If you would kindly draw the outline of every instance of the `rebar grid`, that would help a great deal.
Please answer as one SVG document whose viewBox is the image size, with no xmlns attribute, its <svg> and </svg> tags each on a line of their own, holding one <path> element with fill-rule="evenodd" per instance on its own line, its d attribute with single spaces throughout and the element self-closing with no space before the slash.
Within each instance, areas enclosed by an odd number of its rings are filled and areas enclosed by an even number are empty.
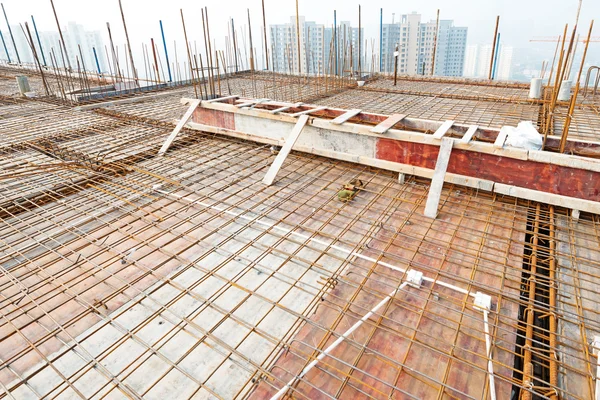
<svg viewBox="0 0 600 400">
<path fill-rule="evenodd" d="M 6 396 L 89 397 L 162 395 L 181 398 L 209 396 L 230 398 L 276 392 L 329 344 L 405 278 L 384 264 L 417 269 L 433 279 L 493 295 L 494 307 L 490 320 L 497 394 L 508 394 L 513 386 L 538 392 L 535 386 L 556 387 L 538 379 L 531 388 L 515 377 L 516 337 L 520 337 L 518 307 L 527 305 L 520 295 L 527 217 L 533 205 L 450 185 L 444 190 L 439 219 L 432 221 L 421 216 L 427 185 L 413 179 L 402 185 L 386 172 L 311 156 L 290 154 L 274 188 L 258 184 L 272 158 L 265 147 L 226 138 L 184 131 L 164 159 L 153 157 L 168 131 L 164 116 L 149 124 L 153 111 L 144 111 L 145 103 L 136 119 L 134 105 L 118 106 L 121 118 L 104 113 L 59 111 L 43 119 L 33 111 L 17 112 L 10 120 L 14 140 L 1 148 L 0 162 L 10 174 L 0 181 L 2 305 L 0 381 Z M 468 297 L 439 286 L 426 285 L 398 293 L 387 305 L 306 376 L 298 380 L 289 393 L 301 398 L 360 396 L 369 398 L 424 397 L 480 398 L 489 396 L 483 323 Z M 596 305 L 599 230 L 597 218 L 575 222 L 571 218 L 540 209 L 553 230 L 557 264 L 557 342 L 559 393 L 576 398 L 588 398 L 593 385 L 590 371 L 596 363 L 587 341 L 600 330 Z M 335 194 L 342 184 L 357 176 L 368 184 L 350 204 L 337 203 Z M 549 354 L 533 346 L 534 362 L 549 362 Z M 533 344 L 554 333 L 536 328 Z M 37 137 L 47 140 L 51 146 L 33 146 Z M 547 310 L 547 306 L 534 302 L 532 307 Z M 175 108 L 167 102 L 165 115 Z"/>
</svg>

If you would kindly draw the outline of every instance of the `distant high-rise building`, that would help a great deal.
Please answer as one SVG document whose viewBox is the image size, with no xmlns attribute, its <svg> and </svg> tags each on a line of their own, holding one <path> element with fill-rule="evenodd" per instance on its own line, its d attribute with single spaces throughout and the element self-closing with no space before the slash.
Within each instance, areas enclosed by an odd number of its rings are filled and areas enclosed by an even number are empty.
<svg viewBox="0 0 600 400">
<path fill-rule="evenodd" d="M 299 17 L 300 33 L 300 55 L 298 51 L 296 17 L 290 17 L 290 23 L 273 25 L 270 26 L 270 31 L 272 62 L 274 70 L 279 72 L 311 74 L 335 73 L 335 56 L 331 53 L 337 49 L 333 41 L 334 29 L 311 21 L 305 21 L 305 17 Z M 359 35 L 358 28 L 351 27 L 349 22 L 340 22 L 336 31 L 337 38 L 338 72 L 342 74 L 342 69 L 349 70 L 351 61 L 353 70 L 358 70 L 358 41 Z M 366 70 L 366 66 L 361 65 L 362 70 Z M 364 61 L 365 55 L 363 50 L 362 57 Z"/>
<path fill-rule="evenodd" d="M 453 20 L 440 20 L 438 34 L 436 40 L 436 21 L 421 23 L 421 14 L 414 13 L 402 15 L 397 23 L 383 24 L 382 35 L 382 55 L 384 72 L 393 72 L 395 67 L 394 52 L 398 45 L 398 73 L 411 75 L 418 74 L 430 74 L 433 58 L 434 46 L 436 51 L 434 73 L 438 75 L 451 76 L 461 76 L 463 72 L 464 57 L 466 45 L 467 27 L 453 27 Z"/>
<path fill-rule="evenodd" d="M 496 66 L 495 79 L 503 80 L 507 80 L 512 79 L 512 67 L 513 47 L 511 46 L 500 45 L 499 53 L 499 57 Z"/>
<path fill-rule="evenodd" d="M 43 65 L 45 60 L 46 65 L 51 66 L 53 61 L 61 67 L 70 63 L 72 68 L 76 71 L 78 59 L 80 68 L 90 71 L 97 71 L 96 59 L 93 52 L 95 47 L 98 58 L 98 63 L 102 72 L 107 72 L 106 61 L 104 55 L 104 45 L 100 31 L 86 31 L 82 25 L 71 22 L 63 30 L 63 35 L 67 52 L 66 56 L 61 49 L 59 33 L 51 31 L 47 32 L 38 32 L 43 52 L 41 51 L 34 31 L 31 32 L 34 46 L 41 64 Z M 34 63 L 34 58 L 29 42 L 20 26 L 11 26 L 19 56 L 23 63 Z M 10 39 L 8 32 L 3 33 L 12 62 L 17 62 L 16 54 L 12 42 L 6 38 Z M 68 54 L 68 62 L 65 58 Z M 81 46 L 81 54 L 79 48 Z"/>
<path fill-rule="evenodd" d="M 470 77 L 475 77 L 477 74 L 477 69 L 478 65 L 477 63 L 478 57 L 478 53 L 479 45 L 468 45 L 466 49 L 464 65 L 463 76 Z"/>
<path fill-rule="evenodd" d="M 492 44 L 485 45 L 469 45 L 466 52 L 463 75 L 466 77 L 483 78 L 488 78 L 489 76 L 492 51 Z M 501 80 L 508 80 L 512 78 L 512 61 L 513 47 L 500 44 L 498 50 L 498 58 L 496 62 L 494 78 Z"/>
</svg>

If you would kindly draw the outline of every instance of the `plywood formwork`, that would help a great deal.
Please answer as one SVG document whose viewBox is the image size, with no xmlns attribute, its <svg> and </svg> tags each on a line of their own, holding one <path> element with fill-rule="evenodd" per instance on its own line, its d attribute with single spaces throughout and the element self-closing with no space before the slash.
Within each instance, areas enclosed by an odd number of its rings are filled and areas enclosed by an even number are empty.
<svg viewBox="0 0 600 400">
<path fill-rule="evenodd" d="M 174 125 L 170 119 L 183 115 L 179 91 L 172 96 L 88 111 L 29 100 L 0 108 L 10 125 L 4 133 L 11 139 L 0 148 L 0 296 L 0 398 L 231 398 L 264 397 L 290 385 L 287 395 L 297 398 L 489 398 L 493 390 L 500 399 L 515 393 L 585 399 L 592 393 L 594 357 L 588 339 L 600 333 L 595 305 L 600 254 L 597 215 L 578 221 L 549 206 L 449 184 L 444 185 L 437 220 L 422 217 L 429 181 L 407 176 L 402 184 L 390 171 L 294 152 L 287 157 L 272 187 L 260 183 L 275 156 L 267 145 L 183 129 L 162 158 L 155 155 Z M 390 293 L 394 296 L 303 377 L 298 373 Z M 483 313 L 473 307 L 476 292 L 488 293 L 492 300 L 488 326 L 491 351 L 487 351 Z M 366 184 L 350 202 L 339 202 L 336 193 L 353 178 Z M 524 318 L 527 308 L 543 319 L 550 315 L 561 328 L 552 331 Z M 402 286 L 410 269 L 422 272 L 426 279 L 420 287 Z M 529 357 L 539 372 L 529 381 L 518 361 Z M 534 303 L 527 296 L 534 280 L 545 284 L 548 292 L 538 291 Z M 557 260 L 553 279 L 544 268 L 541 260 Z M 524 346 L 519 339 L 550 344 Z M 42 149 L 31 145 L 44 140 L 51 144 Z M 558 305 L 549 304 L 553 292 Z M 557 377 L 546 376 L 553 367 Z"/>
</svg>

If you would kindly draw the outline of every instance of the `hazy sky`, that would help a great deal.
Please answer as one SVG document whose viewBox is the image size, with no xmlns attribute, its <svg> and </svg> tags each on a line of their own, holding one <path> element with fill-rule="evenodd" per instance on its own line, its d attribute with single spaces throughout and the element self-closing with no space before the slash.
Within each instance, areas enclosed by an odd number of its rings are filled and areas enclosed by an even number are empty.
<svg viewBox="0 0 600 400">
<path fill-rule="evenodd" d="M 310 20 L 331 25 L 333 21 L 333 9 L 337 10 L 338 21 L 349 20 L 354 24 L 358 24 L 358 5 L 362 4 L 362 23 L 366 30 L 365 38 L 379 38 L 379 9 L 383 8 L 385 24 L 391 22 L 393 12 L 398 15 L 418 11 L 424 20 L 435 19 L 436 9 L 440 8 L 441 19 L 453 19 L 456 26 L 468 26 L 468 43 L 491 43 L 496 15 L 500 15 L 500 30 L 503 43 L 519 47 L 530 46 L 529 39 L 535 36 L 557 36 L 562 33 L 565 23 L 574 24 L 578 0 L 405 0 L 401 1 L 393 0 L 360 1 L 350 0 L 299 0 L 300 14 Z M 196 0 L 145 1 L 134 0 L 122 0 L 131 42 L 133 46 L 143 41 L 147 43 L 151 37 L 160 38 L 159 19 L 163 20 L 168 41 L 184 42 L 179 9 L 183 9 L 190 40 L 203 41 L 200 11 L 203 6 L 208 6 L 211 34 L 221 48 L 225 36 L 228 17 L 234 17 L 237 29 L 247 26 L 246 8 L 250 9 L 254 43 L 257 49 L 261 48 L 262 25 L 261 0 L 211 0 L 203 2 Z M 75 21 L 91 29 L 101 30 L 106 38 L 106 22 L 110 22 L 116 43 L 124 43 L 124 38 L 117 0 L 54 0 L 60 22 L 64 26 L 69 21 Z M 39 30 L 57 30 L 49 0 L 3 0 L 11 24 L 30 20 L 30 14 L 34 15 Z M 265 0 L 267 25 L 288 22 L 290 16 L 295 15 L 295 0 Z M 579 29 L 583 37 L 587 32 L 591 18 L 599 20 L 595 36 L 600 36 L 600 0 L 583 0 Z M 554 45 L 550 43 L 534 44 L 554 49 Z M 6 23 L 0 18 L 0 28 L 6 32 Z M 593 43 L 589 46 L 600 47 L 600 43 Z"/>
</svg>

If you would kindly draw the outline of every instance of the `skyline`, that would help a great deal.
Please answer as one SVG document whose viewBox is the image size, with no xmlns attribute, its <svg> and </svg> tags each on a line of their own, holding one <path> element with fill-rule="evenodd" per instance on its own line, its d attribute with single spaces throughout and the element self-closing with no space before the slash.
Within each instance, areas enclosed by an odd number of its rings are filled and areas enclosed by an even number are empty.
<svg viewBox="0 0 600 400">
<path fill-rule="evenodd" d="M 543 59 L 551 57 L 556 44 L 548 42 L 529 42 L 529 38 L 540 36 L 558 36 L 564 28 L 564 23 L 569 23 L 569 32 L 574 21 L 577 8 L 577 1 L 571 1 L 552 8 L 543 8 L 536 14 L 504 12 L 513 1 L 501 3 L 493 2 L 477 8 L 478 14 L 457 12 L 461 9 L 468 9 L 471 0 L 462 1 L 452 0 L 443 4 L 440 10 L 440 20 L 453 20 L 455 25 L 468 27 L 467 45 L 492 43 L 496 12 L 500 13 L 501 44 L 519 49 L 535 49 L 536 53 L 551 54 Z M 159 2 L 145 2 L 143 7 L 138 7 L 139 2 L 124 0 L 123 7 L 130 37 L 136 60 L 142 56 L 137 49 L 141 43 L 149 43 L 151 37 L 156 41 L 160 38 L 159 20 L 163 21 L 168 44 L 172 48 L 174 40 L 178 42 L 178 51 L 184 51 L 179 7 L 183 9 L 190 41 L 198 40 L 201 44 L 203 35 L 198 4 L 187 0 L 175 0 L 167 6 L 152 7 Z M 249 8 L 255 47 L 259 68 L 264 64 L 261 1 L 240 2 L 231 0 L 228 4 L 239 4 L 241 7 L 216 7 L 211 1 L 204 4 L 208 7 L 211 37 L 219 49 L 224 47 L 229 14 L 236 20 L 236 27 L 243 41 L 247 40 L 247 20 L 246 8 Z M 62 28 L 72 21 L 84 25 L 86 30 L 98 30 L 107 43 L 106 22 L 110 22 L 115 43 L 124 43 L 125 37 L 117 0 L 95 8 L 93 14 L 79 2 L 68 0 L 56 0 L 54 4 Z M 379 47 L 379 10 L 383 7 L 383 24 L 391 23 L 393 18 L 397 20 L 401 14 L 415 11 L 422 15 L 422 21 L 435 20 L 436 9 L 433 1 L 409 2 L 391 7 L 392 2 L 385 0 L 374 6 L 362 6 L 362 25 L 367 40 L 374 39 Z M 348 21 L 354 26 L 358 25 L 358 1 L 354 5 L 331 0 L 315 14 L 314 0 L 299 1 L 299 12 L 307 21 L 312 20 L 327 27 L 333 23 L 333 9 L 337 11 L 337 21 Z M 25 8 L 20 1 L 8 0 L 3 2 L 12 26 L 26 20 L 30 21 L 30 9 L 36 9 L 34 16 L 39 31 L 56 31 L 56 25 L 49 0 L 32 0 Z M 295 14 L 295 2 L 265 0 L 266 27 L 288 21 L 290 16 Z M 583 1 L 578 32 L 584 36 L 591 17 L 600 16 L 600 5 Z M 597 44 L 591 43 L 588 56 L 588 63 L 597 64 L 600 60 L 600 51 Z M 540 0 L 524 5 L 520 4 L 522 10 L 530 10 L 533 4 L 543 4 Z M 0 29 L 6 33 L 6 22 L 2 19 Z M 5 36 L 5 40 L 10 49 L 10 39 Z M 452 7 L 457 4 L 463 4 L 461 8 Z M 516 56 L 514 62 L 521 62 Z M 519 29 L 514 28 L 515 22 Z"/>
</svg>

